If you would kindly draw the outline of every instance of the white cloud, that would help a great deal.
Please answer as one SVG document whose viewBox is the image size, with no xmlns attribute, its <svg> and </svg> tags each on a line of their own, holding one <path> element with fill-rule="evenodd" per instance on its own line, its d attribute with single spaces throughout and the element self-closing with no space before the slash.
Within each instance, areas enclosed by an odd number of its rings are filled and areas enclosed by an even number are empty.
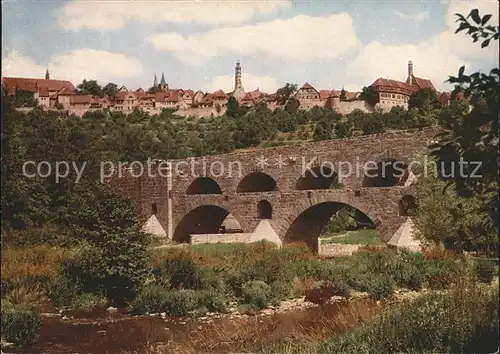
<svg viewBox="0 0 500 354">
<path fill-rule="evenodd" d="M 242 73 L 242 84 L 246 92 L 252 91 L 258 89 L 263 92 L 271 93 L 275 92 L 278 88 L 282 87 L 275 78 L 268 76 L 259 76 L 247 73 Z M 234 75 L 225 75 L 223 76 L 219 76 L 215 78 L 209 83 L 203 86 L 203 91 L 213 92 L 217 90 L 221 89 L 225 92 L 232 92 L 234 89 Z"/>
<path fill-rule="evenodd" d="M 354 84 L 346 84 L 348 85 L 344 85 L 344 89 L 349 92 L 360 92 L 362 90 L 362 86 Z"/>
<path fill-rule="evenodd" d="M 124 27 L 128 21 L 136 20 L 141 22 L 154 24 L 164 22 L 177 23 L 201 23 L 208 24 L 241 23 L 259 14 L 267 14 L 279 8 L 284 8 L 290 6 L 291 0 L 276 0 L 258 1 L 248 0 L 223 2 L 206 0 L 164 0 L 162 1 L 130 1 L 125 3 L 120 1 L 73 1 L 63 6 L 59 11 L 59 25 L 63 28 L 69 30 L 78 30 L 84 28 L 96 30 L 114 30 Z"/>
<path fill-rule="evenodd" d="M 319 17 L 301 15 L 285 20 L 279 19 L 247 26 L 215 29 L 210 31 L 185 37 L 178 33 L 173 32 L 152 34 L 148 39 L 156 49 L 172 52 L 180 60 L 191 65 L 199 65 L 211 58 L 223 55 L 247 55 L 264 54 L 276 56 L 285 59 L 293 59 L 305 62 L 323 58 L 330 59 L 343 55 L 359 47 L 360 43 L 355 33 L 351 16 L 345 13 L 341 13 L 332 15 Z"/>
<path fill-rule="evenodd" d="M 397 45 L 391 45 L 373 41 L 364 46 L 352 62 L 348 62 L 347 71 L 351 73 L 352 81 L 364 85 L 370 85 L 377 77 L 384 77 L 404 81 L 407 76 L 407 62 L 412 59 L 414 66 L 414 74 L 419 77 L 431 79 L 437 89 L 449 89 L 450 85 L 444 83 L 450 75 L 456 75 L 460 66 L 470 67 L 472 59 L 483 58 L 498 58 L 497 50 L 494 45 L 482 50 L 479 43 L 473 43 L 471 38 L 464 33 L 454 34 L 457 27 L 455 12 L 467 15 L 474 8 L 479 8 L 481 14 L 491 13 L 496 14 L 495 4 L 491 2 L 483 2 L 479 1 L 471 2 L 454 1 L 449 3 L 445 19 L 448 29 L 430 38 L 416 43 Z M 491 23 L 498 23 L 498 16 L 494 15 Z"/>
<path fill-rule="evenodd" d="M 84 79 L 97 79 L 102 85 L 109 81 L 138 76 L 143 72 L 143 67 L 141 62 L 134 58 L 130 58 L 122 54 L 85 48 L 81 48 L 65 54 L 56 55 L 51 58 L 47 66 L 53 78 L 69 80 L 75 84 L 79 83 Z M 2 61 L 2 71 L 5 76 L 36 77 L 43 78 L 44 76 L 46 67 L 36 63 L 32 59 L 14 51 L 8 54 Z"/>
<path fill-rule="evenodd" d="M 428 13 L 427 11 L 423 11 L 417 12 L 413 14 L 407 14 L 403 12 L 397 10 L 393 10 L 394 14 L 398 16 L 400 18 L 404 20 L 411 20 L 419 22 L 427 18 L 428 17 Z"/>
<path fill-rule="evenodd" d="M 44 77 L 46 67 L 38 64 L 30 58 L 25 56 L 21 53 L 17 51 L 11 51 L 7 56 L 2 59 L 2 75 L 9 77 Z"/>
</svg>

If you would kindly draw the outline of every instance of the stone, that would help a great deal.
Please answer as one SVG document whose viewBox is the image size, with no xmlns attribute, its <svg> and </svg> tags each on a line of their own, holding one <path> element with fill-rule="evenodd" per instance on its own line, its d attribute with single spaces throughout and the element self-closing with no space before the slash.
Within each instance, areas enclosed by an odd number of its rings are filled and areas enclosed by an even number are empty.
<svg viewBox="0 0 500 354">
<path fill-rule="evenodd" d="M 111 307 L 109 307 L 105 310 L 108 312 L 116 312 L 119 310 L 115 307 L 110 306 Z"/>
</svg>

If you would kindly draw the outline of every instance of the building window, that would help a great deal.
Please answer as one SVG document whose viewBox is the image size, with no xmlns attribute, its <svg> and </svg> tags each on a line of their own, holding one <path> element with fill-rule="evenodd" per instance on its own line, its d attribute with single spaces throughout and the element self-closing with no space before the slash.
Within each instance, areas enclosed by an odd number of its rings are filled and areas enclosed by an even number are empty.
<svg viewBox="0 0 500 354">
<path fill-rule="evenodd" d="M 157 213 L 157 204 L 155 203 L 153 203 L 151 209 L 153 215 L 156 215 Z"/>
</svg>

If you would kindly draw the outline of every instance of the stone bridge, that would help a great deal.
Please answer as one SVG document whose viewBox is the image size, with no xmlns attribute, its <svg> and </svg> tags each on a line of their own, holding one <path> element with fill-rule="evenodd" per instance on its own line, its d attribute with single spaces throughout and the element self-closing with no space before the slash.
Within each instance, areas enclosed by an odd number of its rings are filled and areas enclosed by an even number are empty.
<svg viewBox="0 0 500 354">
<path fill-rule="evenodd" d="M 223 223 L 229 213 L 237 222 L 239 231 L 260 238 L 266 238 L 278 244 L 299 241 L 305 242 L 315 248 L 317 238 L 331 216 L 344 206 L 348 205 L 355 208 L 379 230 L 386 242 L 407 219 L 404 200 L 413 201 L 411 182 L 415 179 L 411 162 L 422 154 L 437 132 L 437 128 L 426 128 L 419 130 L 409 130 L 363 136 L 352 138 L 242 151 L 220 155 L 167 161 L 159 160 L 153 161 L 143 175 L 137 166 L 115 171 L 115 175 L 109 179 L 110 186 L 123 195 L 128 196 L 144 221 L 153 220 L 166 238 L 175 242 L 189 242 L 190 235 L 223 233 L 219 237 L 225 237 Z M 266 223 L 265 235 L 254 235 L 264 219 Z"/>
</svg>

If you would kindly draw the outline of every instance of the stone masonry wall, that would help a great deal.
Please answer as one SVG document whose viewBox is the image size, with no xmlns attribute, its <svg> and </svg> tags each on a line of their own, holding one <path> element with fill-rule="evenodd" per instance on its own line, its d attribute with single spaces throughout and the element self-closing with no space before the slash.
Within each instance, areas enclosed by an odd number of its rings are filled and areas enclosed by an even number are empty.
<svg viewBox="0 0 500 354">
<path fill-rule="evenodd" d="M 362 136 L 349 139 L 343 139 L 237 152 L 221 155 L 169 161 L 173 164 L 172 190 L 168 193 L 167 178 L 158 176 L 135 178 L 112 178 L 110 184 L 119 192 L 129 197 L 143 219 L 147 220 L 151 215 L 152 204 L 156 204 L 158 220 L 167 231 L 168 221 L 167 198 L 172 199 L 172 228 L 175 234 L 176 227 L 190 211 L 208 205 L 225 210 L 237 219 L 245 233 L 252 233 L 260 220 L 257 208 L 258 201 L 266 200 L 272 204 L 272 219 L 268 221 L 282 240 L 295 219 L 310 207 L 331 202 L 344 203 L 355 207 L 370 217 L 380 230 L 384 239 L 388 240 L 406 218 L 398 214 L 398 202 L 404 194 L 412 194 L 412 188 L 403 186 L 362 188 L 363 176 L 363 164 L 368 161 L 379 162 L 387 158 L 393 158 L 408 163 L 423 151 L 438 131 L 437 127 L 420 130 L 412 130 Z M 347 174 L 349 162 L 354 168 L 358 164 L 358 173 L 353 173 L 341 180 L 342 186 L 338 189 L 316 190 L 297 190 L 296 184 L 304 169 L 322 163 L 333 163 L 333 167 L 338 173 Z M 242 179 L 253 172 L 261 172 L 270 176 L 276 181 L 276 190 L 267 192 L 237 193 L 237 188 Z M 211 177 L 220 187 L 223 194 L 186 195 L 186 190 L 197 178 L 204 176 Z M 259 159 L 267 164 L 258 166 Z"/>
</svg>

